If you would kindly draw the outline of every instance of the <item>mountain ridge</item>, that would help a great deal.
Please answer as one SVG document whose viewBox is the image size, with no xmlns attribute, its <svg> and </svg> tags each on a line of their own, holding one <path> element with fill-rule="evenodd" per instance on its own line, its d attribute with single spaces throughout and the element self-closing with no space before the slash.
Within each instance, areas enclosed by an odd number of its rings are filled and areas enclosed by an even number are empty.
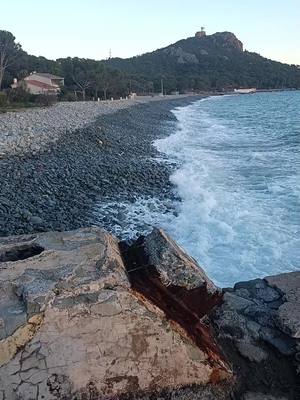
<svg viewBox="0 0 300 400">
<path fill-rule="evenodd" d="M 195 36 L 186 38 L 159 49 L 129 58 L 114 58 L 99 61 L 76 57 L 68 57 L 55 60 L 30 55 L 15 41 L 15 37 L 9 32 L 0 30 L 0 43 L 8 38 L 17 55 L 12 63 L 4 70 L 3 88 L 8 90 L 14 78 L 21 80 L 33 71 L 50 73 L 65 77 L 65 85 L 61 98 L 70 99 L 86 98 L 105 98 L 126 96 L 133 92 L 140 94 L 149 94 L 161 92 L 161 83 L 163 79 L 164 93 L 168 94 L 174 92 L 200 92 L 231 91 L 235 88 L 242 87 L 255 87 L 259 89 L 300 89 L 300 67 L 283 63 L 265 58 L 256 53 L 245 50 L 242 42 L 231 32 L 217 32 L 211 35 L 207 35 L 203 32 L 197 32 Z"/>
<path fill-rule="evenodd" d="M 104 61 L 107 65 L 133 75 L 138 75 L 146 80 L 159 80 L 159 74 L 165 79 L 169 90 L 181 90 L 190 89 L 203 90 L 216 89 L 221 90 L 241 86 L 253 86 L 263 89 L 300 87 L 300 70 L 295 66 L 267 59 L 258 54 L 243 49 L 243 43 L 231 32 L 225 31 L 199 37 L 190 37 L 180 40 L 165 47 L 137 56 L 124 59 L 120 58 L 114 58 Z M 187 82 L 186 76 L 192 81 Z M 175 77 L 177 84 L 173 85 Z M 184 72 L 182 66 L 186 67 Z M 153 85 L 158 87 L 157 83 Z"/>
</svg>

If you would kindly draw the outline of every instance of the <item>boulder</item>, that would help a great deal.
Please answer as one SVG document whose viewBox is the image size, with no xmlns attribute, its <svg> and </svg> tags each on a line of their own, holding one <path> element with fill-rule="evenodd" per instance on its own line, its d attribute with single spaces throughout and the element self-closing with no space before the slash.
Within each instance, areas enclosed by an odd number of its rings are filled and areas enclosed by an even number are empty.
<svg viewBox="0 0 300 400">
<path fill-rule="evenodd" d="M 225 399 L 233 384 L 231 371 L 215 340 L 207 315 L 222 299 L 222 295 L 197 265 L 161 231 L 156 231 L 148 238 L 131 246 L 119 245 L 116 239 L 100 228 L 87 228 L 69 232 L 52 232 L 14 237 L 0 238 L 0 399 L 52 399 L 65 399 L 138 398 L 159 398 L 167 393 L 172 393 L 172 398 Z"/>
<path fill-rule="evenodd" d="M 218 347 L 214 339 L 214 334 L 207 323 L 205 318 L 213 308 L 222 303 L 222 292 L 209 279 L 202 268 L 177 245 L 166 233 L 159 229 L 155 229 L 152 233 L 144 238 L 140 238 L 130 248 L 123 248 L 123 256 L 132 288 L 144 297 L 163 310 L 168 320 L 174 321 L 182 327 L 198 346 L 202 350 L 210 354 L 210 359 L 213 360 L 218 370 L 222 376 L 223 372 L 219 367 L 222 363 L 222 356 L 220 359 Z"/>
<path fill-rule="evenodd" d="M 203 269 L 199 266 L 195 260 L 185 253 L 185 251 L 161 229 L 155 229 L 145 238 L 144 243 L 145 252 L 149 260 L 149 264 L 155 266 L 161 278 L 164 285 L 169 286 L 171 285 L 185 288 L 189 290 L 202 287 L 206 287 L 208 293 L 215 294 L 220 294 L 220 289 L 218 289 L 208 277 Z"/>
<path fill-rule="evenodd" d="M 221 306 L 213 311 L 211 317 L 218 333 L 218 341 L 231 361 L 236 378 L 237 386 L 235 390 L 242 396 L 248 389 L 247 399 L 274 398 L 285 398 L 285 394 L 289 392 L 289 398 L 300 398 L 299 385 L 298 387 L 300 368 L 300 337 L 299 333 L 300 325 L 300 271 L 298 271 L 235 284 L 234 289 L 226 289 Z M 268 394 L 248 394 L 257 390 Z"/>
<path fill-rule="evenodd" d="M 277 312 L 277 319 L 279 327 L 282 330 L 293 338 L 300 340 L 300 271 L 282 274 L 275 276 L 271 276 L 266 278 L 266 282 L 274 289 L 281 293 L 281 294 L 284 299 L 283 304 L 280 305 Z"/>
</svg>

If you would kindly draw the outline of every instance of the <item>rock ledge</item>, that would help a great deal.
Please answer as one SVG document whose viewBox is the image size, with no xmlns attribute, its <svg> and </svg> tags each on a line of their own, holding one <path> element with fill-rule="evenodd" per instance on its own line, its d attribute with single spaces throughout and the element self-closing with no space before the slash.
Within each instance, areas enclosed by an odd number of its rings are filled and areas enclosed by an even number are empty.
<svg viewBox="0 0 300 400">
<path fill-rule="evenodd" d="M 245 399 L 300 399 L 298 381 L 300 354 L 299 337 L 300 271 L 236 284 L 234 288 L 222 291 L 213 284 L 198 264 L 161 230 L 156 230 L 132 244 L 120 243 L 103 229 L 87 228 L 69 232 L 52 232 L 0 238 L 0 400 L 109 399 Z"/>
<path fill-rule="evenodd" d="M 225 398 L 224 382 L 232 382 L 232 373 L 214 338 L 210 324 L 202 320 L 221 299 L 221 293 L 190 258 L 186 256 L 162 231 L 153 232 L 160 240 L 159 245 L 160 251 L 170 255 L 169 262 L 151 266 L 147 272 L 144 264 L 140 265 L 140 272 L 137 276 L 124 260 L 124 250 L 112 236 L 97 227 L 62 233 L 54 232 L 0 239 L 0 315 L 1 321 L 0 391 L 3 399 L 89 399 L 144 396 L 148 393 L 180 393 L 184 390 L 191 391 L 193 387 L 199 387 L 197 398 Z M 148 258 L 155 259 L 155 247 L 150 236 L 145 242 L 150 250 Z M 177 261 L 181 265 L 186 264 L 186 275 L 170 264 Z M 187 283 L 192 276 L 199 283 L 191 289 Z M 173 281 L 167 283 L 161 278 L 171 272 Z M 202 299 L 207 305 L 206 310 L 200 304 Z M 186 324 L 191 321 L 191 328 Z"/>
</svg>

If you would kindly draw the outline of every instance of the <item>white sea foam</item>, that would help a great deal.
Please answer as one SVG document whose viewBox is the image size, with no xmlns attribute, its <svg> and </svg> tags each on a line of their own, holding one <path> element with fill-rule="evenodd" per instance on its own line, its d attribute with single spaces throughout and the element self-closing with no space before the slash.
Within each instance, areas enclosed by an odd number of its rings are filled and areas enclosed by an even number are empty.
<svg viewBox="0 0 300 400">
<path fill-rule="evenodd" d="M 97 225 L 109 225 L 110 232 L 121 239 L 125 240 L 134 239 L 141 235 L 146 234 L 152 231 L 153 227 L 168 226 L 171 224 L 174 217 L 174 204 L 167 200 L 163 201 L 157 198 L 143 196 L 141 197 L 137 197 L 134 202 L 126 201 L 106 201 L 98 202 L 95 208 L 92 218 Z"/>
<path fill-rule="evenodd" d="M 181 201 L 171 205 L 156 198 L 142 197 L 133 202 L 99 203 L 94 218 L 100 215 L 105 218 L 105 209 L 111 220 L 111 212 L 115 209 L 115 223 L 112 227 L 112 232 L 121 238 L 133 238 L 142 233 L 148 233 L 154 225 L 162 227 L 202 265 L 212 279 L 221 286 L 229 286 L 235 282 L 300 269 L 300 263 L 300 109 L 300 93 L 270 93 L 247 96 L 215 97 L 204 99 L 186 107 L 178 108 L 173 111 L 177 119 L 177 127 L 173 134 L 153 143 L 162 155 L 159 161 L 176 163 L 177 169 L 170 178 Z M 289 104 L 289 117 L 285 116 L 287 111 L 281 104 Z"/>
</svg>

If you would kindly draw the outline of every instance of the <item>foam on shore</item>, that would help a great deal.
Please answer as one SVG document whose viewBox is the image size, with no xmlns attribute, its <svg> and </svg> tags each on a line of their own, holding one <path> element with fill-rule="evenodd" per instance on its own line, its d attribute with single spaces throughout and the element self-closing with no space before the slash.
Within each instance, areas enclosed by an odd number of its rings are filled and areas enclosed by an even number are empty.
<svg viewBox="0 0 300 400">
<path fill-rule="evenodd" d="M 223 286 L 228 286 L 237 281 L 252 279 L 272 274 L 297 270 L 300 266 L 300 224 L 300 162 L 297 150 L 299 139 L 300 122 L 296 112 L 299 102 L 299 93 L 283 93 L 277 94 L 269 93 L 250 96 L 215 97 L 201 100 L 194 104 L 174 110 L 178 123 L 176 132 L 167 138 L 156 141 L 157 149 L 178 162 L 180 166 L 171 177 L 171 181 L 175 186 L 181 200 L 177 208 L 178 216 L 164 225 L 164 229 L 170 234 L 203 266 L 216 282 Z M 282 103 L 286 103 L 289 108 L 282 108 Z M 289 118 L 288 125 L 283 121 Z"/>
<path fill-rule="evenodd" d="M 173 112 L 178 123 L 166 123 L 171 134 L 154 142 L 161 155 L 157 162 L 175 165 L 170 179 L 174 186 L 174 197 L 167 201 L 157 197 L 142 197 L 138 195 L 131 201 L 118 201 L 98 204 L 97 214 L 99 223 L 113 214 L 109 225 L 112 232 L 122 239 L 131 239 L 150 232 L 153 226 L 162 227 L 202 265 L 217 284 L 223 287 L 230 286 L 235 282 L 299 269 L 300 263 L 299 223 L 300 219 L 300 167 L 297 155 L 297 116 L 292 107 L 297 107 L 297 102 L 290 100 L 291 93 L 266 93 L 251 97 L 231 96 L 205 98 L 190 105 L 176 108 Z M 287 125 L 282 121 L 286 117 L 281 105 L 285 101 L 290 103 L 292 122 Z M 265 114 L 260 114 L 263 107 Z"/>
</svg>

